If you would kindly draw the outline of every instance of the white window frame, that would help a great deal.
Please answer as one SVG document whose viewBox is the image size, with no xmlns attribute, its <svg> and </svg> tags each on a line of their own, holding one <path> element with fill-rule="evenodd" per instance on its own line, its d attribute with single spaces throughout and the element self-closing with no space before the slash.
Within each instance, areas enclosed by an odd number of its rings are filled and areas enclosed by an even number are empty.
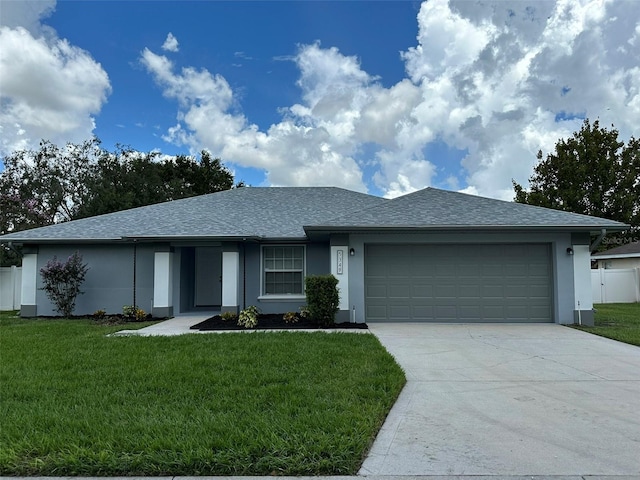
<svg viewBox="0 0 640 480">
<path fill-rule="evenodd" d="M 304 281 L 306 274 L 306 251 L 307 253 L 306 245 L 302 244 L 269 244 L 261 246 L 260 265 L 260 290 L 261 294 L 259 298 L 261 300 L 298 300 L 306 298 Z M 265 292 L 266 275 L 267 271 L 265 267 L 265 249 L 268 248 L 279 248 L 277 247 L 291 248 L 289 247 L 302 248 L 302 293 L 276 294 L 269 294 Z M 277 272 L 290 271 L 301 271 L 298 269 L 293 269 L 289 270 L 272 270 Z"/>
</svg>

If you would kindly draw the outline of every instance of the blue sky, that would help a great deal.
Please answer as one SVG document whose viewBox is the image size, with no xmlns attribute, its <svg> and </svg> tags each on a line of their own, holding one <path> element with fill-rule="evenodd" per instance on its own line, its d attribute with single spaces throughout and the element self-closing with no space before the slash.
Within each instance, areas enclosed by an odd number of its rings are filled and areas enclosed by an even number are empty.
<svg viewBox="0 0 640 480">
<path fill-rule="evenodd" d="M 507 199 L 513 198 L 511 179 L 526 183 L 539 149 L 549 152 L 557 140 L 577 130 L 585 116 L 617 127 L 623 138 L 638 134 L 640 117 L 640 10 L 634 0 L 589 0 L 472 2 L 468 1 L 236 2 L 190 1 L 0 1 L 0 154 L 35 146 L 42 137 L 61 144 L 97 135 L 110 150 L 117 142 L 141 151 L 158 150 L 167 155 L 210 150 L 234 171 L 237 179 L 253 185 L 332 185 L 391 197 L 430 186 Z"/>
</svg>

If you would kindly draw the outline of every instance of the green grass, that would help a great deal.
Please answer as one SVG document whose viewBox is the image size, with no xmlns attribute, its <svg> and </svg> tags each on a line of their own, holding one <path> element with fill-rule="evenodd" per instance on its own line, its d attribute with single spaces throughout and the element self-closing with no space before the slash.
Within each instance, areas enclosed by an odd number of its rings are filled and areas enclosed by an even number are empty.
<svg viewBox="0 0 640 480">
<path fill-rule="evenodd" d="M 623 304 L 603 304 L 593 305 L 596 310 L 594 327 L 576 327 L 584 331 L 627 343 L 638 346 L 640 346 L 640 303 L 625 303 Z"/>
<path fill-rule="evenodd" d="M 346 333 L 263 333 L 187 335 L 176 337 L 108 337 L 104 336 L 123 327 L 101 326 L 89 320 L 21 320 L 8 313 L 0 316 L 0 475 L 110 476 L 115 475 L 312 475 L 355 474 L 405 381 L 402 371 L 373 335 Z"/>
</svg>

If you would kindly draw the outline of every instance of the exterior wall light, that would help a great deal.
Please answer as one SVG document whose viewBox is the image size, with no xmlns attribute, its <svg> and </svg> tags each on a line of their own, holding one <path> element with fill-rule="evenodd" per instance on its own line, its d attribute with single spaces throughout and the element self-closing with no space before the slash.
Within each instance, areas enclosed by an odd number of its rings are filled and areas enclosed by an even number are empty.
<svg viewBox="0 0 640 480">
<path fill-rule="evenodd" d="M 354 248 L 350 248 L 349 253 L 350 256 L 355 256 L 355 250 Z"/>
<path fill-rule="evenodd" d="M 573 249 L 570 247 L 569 246 L 566 250 L 567 255 L 573 255 L 574 253 Z"/>
</svg>

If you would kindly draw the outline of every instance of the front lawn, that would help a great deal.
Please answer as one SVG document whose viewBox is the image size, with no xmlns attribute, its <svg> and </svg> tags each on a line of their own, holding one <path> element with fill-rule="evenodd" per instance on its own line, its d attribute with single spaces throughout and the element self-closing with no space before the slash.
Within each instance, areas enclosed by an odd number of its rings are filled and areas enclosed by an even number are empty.
<svg viewBox="0 0 640 480">
<path fill-rule="evenodd" d="M 576 327 L 588 332 L 630 344 L 640 346 L 640 303 L 623 303 L 619 304 L 602 304 L 594 305 L 595 311 L 595 327 Z"/>
<path fill-rule="evenodd" d="M 123 327 L 101 326 L 89 320 L 23 320 L 8 314 L 0 315 L 0 475 L 112 476 L 123 475 L 354 475 L 405 381 L 402 371 L 373 335 L 346 333 L 267 333 L 195 334 L 172 337 L 108 337 L 104 336 Z"/>
</svg>

